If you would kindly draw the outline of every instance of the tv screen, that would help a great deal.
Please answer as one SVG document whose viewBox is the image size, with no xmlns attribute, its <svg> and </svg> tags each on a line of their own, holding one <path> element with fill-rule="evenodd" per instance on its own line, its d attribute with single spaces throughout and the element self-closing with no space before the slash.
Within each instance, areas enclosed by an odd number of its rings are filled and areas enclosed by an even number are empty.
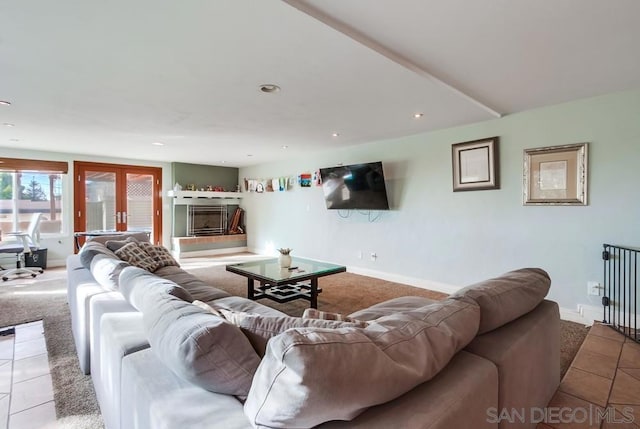
<svg viewBox="0 0 640 429">
<path fill-rule="evenodd" d="M 382 162 L 369 163 L 325 168 L 320 169 L 322 184 L 327 209 L 350 209 L 373 210 L 388 210 L 389 208 L 383 171 Z"/>
</svg>

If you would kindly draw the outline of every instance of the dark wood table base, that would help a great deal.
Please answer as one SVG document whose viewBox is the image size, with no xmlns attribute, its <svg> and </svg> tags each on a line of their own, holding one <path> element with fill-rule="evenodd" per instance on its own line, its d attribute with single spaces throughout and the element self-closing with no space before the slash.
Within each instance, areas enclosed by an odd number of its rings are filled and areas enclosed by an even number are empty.
<svg viewBox="0 0 640 429">
<path fill-rule="evenodd" d="M 284 303 L 299 299 L 304 299 L 310 302 L 310 308 L 317 308 L 317 295 L 322 292 L 322 288 L 318 288 L 318 282 L 317 278 L 310 279 L 308 283 L 297 283 L 273 285 L 263 282 L 256 288 L 254 279 L 248 278 L 248 284 L 247 295 L 249 299 L 254 300 L 265 298 L 270 299 L 279 303 Z"/>
</svg>

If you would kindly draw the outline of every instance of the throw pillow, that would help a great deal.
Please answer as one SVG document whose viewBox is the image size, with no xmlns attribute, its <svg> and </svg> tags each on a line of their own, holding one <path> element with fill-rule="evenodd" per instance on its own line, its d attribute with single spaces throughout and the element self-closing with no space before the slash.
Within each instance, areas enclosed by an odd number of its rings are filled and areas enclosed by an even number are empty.
<svg viewBox="0 0 640 429">
<path fill-rule="evenodd" d="M 146 242 L 140 242 L 138 243 L 157 263 L 159 268 L 167 266 L 180 266 L 178 262 L 174 259 L 169 250 L 162 246 L 158 245 L 154 245 L 150 243 Z"/>
<path fill-rule="evenodd" d="M 246 336 L 258 355 L 261 357 L 265 355 L 265 351 L 269 340 L 274 337 L 290 329 L 297 328 L 320 328 L 334 330 L 342 328 L 358 328 L 359 326 L 354 323 L 334 320 L 306 319 L 288 316 L 271 316 L 235 311 L 222 308 L 215 309 L 228 321 L 239 327 Z"/>
<path fill-rule="evenodd" d="M 150 272 L 155 271 L 160 265 L 136 242 L 132 242 L 125 245 L 116 251 L 115 250 L 115 255 L 134 266 L 144 269 Z"/>
<path fill-rule="evenodd" d="M 364 328 L 371 322 L 356 319 L 351 317 L 340 314 L 341 313 L 326 312 L 311 308 L 307 308 L 303 313 L 302 318 L 305 319 L 310 319 L 333 320 L 338 321 L 349 322 L 354 323 L 356 326 Z"/>
<path fill-rule="evenodd" d="M 368 408 L 394 399 L 432 378 L 445 367 L 454 355 L 468 344 L 476 335 L 480 318 L 480 310 L 476 303 L 449 299 L 404 313 L 381 317 L 364 329 L 350 328 L 335 330 L 312 328 L 290 329 L 271 339 L 254 379 L 244 407 L 245 414 L 254 427 L 269 428 L 283 427 L 310 428 L 332 420 L 351 420 Z"/>
<path fill-rule="evenodd" d="M 107 248 L 115 252 L 117 250 L 129 243 L 136 242 L 136 243 L 140 241 L 135 238 L 135 237 L 131 236 L 123 240 L 109 240 L 104 243 Z"/>
<path fill-rule="evenodd" d="M 208 304 L 202 301 L 198 300 L 193 300 L 192 304 L 219 317 L 224 317 L 222 313 Z"/>
</svg>

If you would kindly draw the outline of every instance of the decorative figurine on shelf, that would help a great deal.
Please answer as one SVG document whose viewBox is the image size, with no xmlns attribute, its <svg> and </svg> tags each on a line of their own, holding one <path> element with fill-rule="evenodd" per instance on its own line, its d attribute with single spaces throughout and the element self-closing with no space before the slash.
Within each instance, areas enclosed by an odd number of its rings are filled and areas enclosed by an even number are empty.
<svg viewBox="0 0 640 429">
<path fill-rule="evenodd" d="M 185 186 L 186 190 L 189 191 L 196 191 L 196 185 L 194 184 L 188 184 L 186 185 Z"/>
<path fill-rule="evenodd" d="M 291 265 L 292 261 L 290 253 L 293 250 L 289 248 L 281 248 L 276 250 L 280 253 L 278 258 L 280 267 L 283 268 L 289 268 Z"/>
<path fill-rule="evenodd" d="M 177 182 L 176 182 L 173 189 L 175 191 L 173 192 L 178 192 L 182 190 L 182 186 Z"/>
<path fill-rule="evenodd" d="M 206 190 L 207 191 L 214 191 L 214 187 L 211 185 L 207 185 Z"/>
</svg>

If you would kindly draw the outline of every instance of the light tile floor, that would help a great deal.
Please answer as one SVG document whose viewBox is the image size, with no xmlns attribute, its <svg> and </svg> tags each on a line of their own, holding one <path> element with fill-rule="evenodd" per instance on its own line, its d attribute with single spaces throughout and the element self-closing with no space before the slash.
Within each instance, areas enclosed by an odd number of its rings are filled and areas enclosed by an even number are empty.
<svg viewBox="0 0 640 429">
<path fill-rule="evenodd" d="M 640 345 L 607 326 L 597 323 L 592 327 L 560 385 L 555 395 L 549 403 L 548 410 L 566 410 L 554 416 L 544 424 L 539 424 L 537 429 L 561 429 L 584 428 L 611 429 L 640 429 Z"/>
<path fill-rule="evenodd" d="M 52 429 L 57 427 L 52 384 L 44 335 L 42 321 L 15 326 L 15 335 L 0 336 L 0 429 Z"/>
</svg>

